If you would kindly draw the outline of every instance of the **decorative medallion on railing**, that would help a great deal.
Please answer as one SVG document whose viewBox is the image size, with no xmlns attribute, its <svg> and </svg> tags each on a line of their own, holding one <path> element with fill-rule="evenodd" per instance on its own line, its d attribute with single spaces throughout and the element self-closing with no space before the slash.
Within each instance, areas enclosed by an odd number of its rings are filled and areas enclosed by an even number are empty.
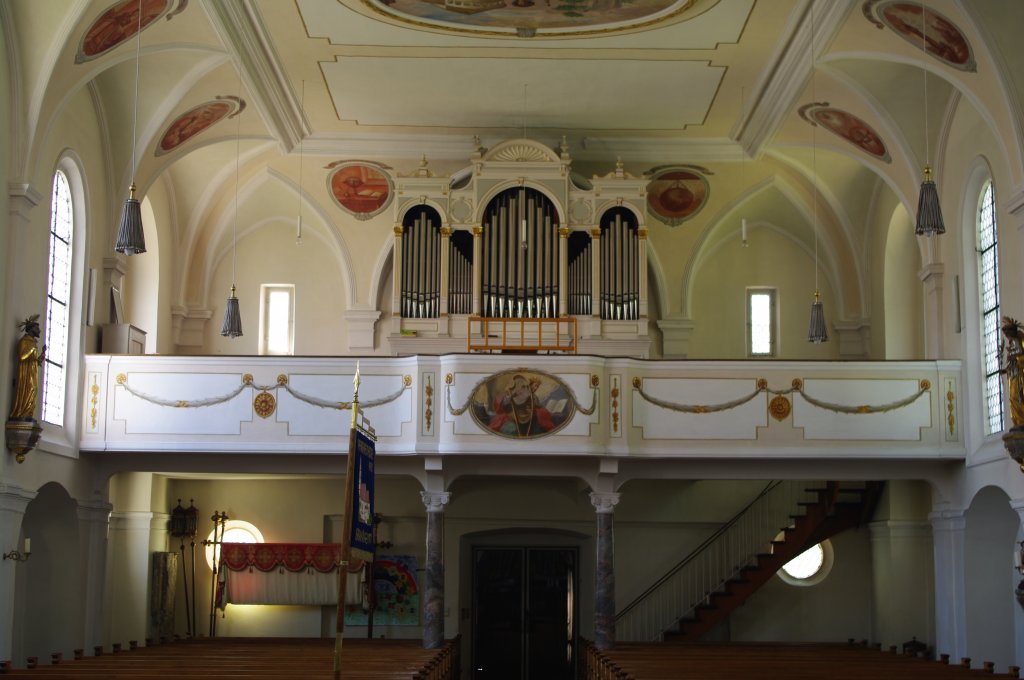
<svg viewBox="0 0 1024 680">
<path fill-rule="evenodd" d="M 274 393 L 281 388 L 296 399 L 318 407 L 339 410 L 351 410 L 351 402 L 326 399 L 306 394 L 293 389 L 289 384 L 288 376 L 282 374 L 277 377 L 277 385 L 255 385 L 252 374 L 245 374 L 237 388 L 225 394 L 199 399 L 172 399 L 149 394 L 136 389 L 128 384 L 128 376 L 122 372 L 116 379 L 117 384 L 125 389 L 131 395 L 148 402 L 161 406 L 177 408 L 198 408 L 225 403 L 233 399 L 247 389 L 252 389 L 258 393 L 254 399 L 254 411 L 262 418 L 268 418 L 276 408 L 276 398 Z M 381 398 L 360 400 L 359 407 L 364 410 L 390 403 L 400 397 L 402 393 L 412 385 L 412 376 L 406 375 L 401 377 L 401 385 L 396 391 Z"/>
<path fill-rule="evenodd" d="M 747 403 L 763 392 L 775 396 L 769 405 L 769 413 L 779 421 L 788 416 L 791 405 L 785 397 L 794 393 L 798 394 L 811 405 L 837 413 L 854 414 L 872 414 L 889 412 L 909 405 L 931 389 L 931 382 L 926 379 L 920 380 L 918 390 L 910 396 L 890 403 L 875 405 L 862 404 L 856 405 L 847 405 L 823 401 L 808 395 L 804 388 L 803 381 L 798 378 L 793 380 L 789 389 L 775 390 L 769 388 L 765 379 L 761 378 L 757 379 L 755 390 L 749 394 L 730 401 L 714 404 L 684 404 L 672 402 L 655 397 L 644 391 L 642 377 L 634 377 L 632 384 L 637 393 L 646 401 L 659 407 L 678 412 L 694 414 L 716 413 L 733 409 Z M 784 398 L 785 405 L 775 402 L 780 397 Z"/>
<path fill-rule="evenodd" d="M 481 379 L 471 388 L 468 399 L 460 408 L 454 408 L 451 402 L 451 386 L 454 380 L 450 373 L 446 378 L 446 395 L 448 411 L 457 417 L 468 410 L 474 422 L 486 432 L 507 438 L 522 439 L 540 438 L 557 432 L 569 423 L 576 411 L 588 416 L 593 414 L 596 408 L 599 377 L 591 375 L 592 402 L 588 409 L 582 406 L 571 387 L 554 375 L 534 369 L 519 368 L 499 372 Z"/>
</svg>

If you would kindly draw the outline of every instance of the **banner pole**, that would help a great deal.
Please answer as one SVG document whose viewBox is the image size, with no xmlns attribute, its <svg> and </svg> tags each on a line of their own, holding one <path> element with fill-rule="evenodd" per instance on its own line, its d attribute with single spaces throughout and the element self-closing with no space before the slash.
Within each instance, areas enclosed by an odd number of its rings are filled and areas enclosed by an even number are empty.
<svg viewBox="0 0 1024 680">
<path fill-rule="evenodd" d="M 336 632 L 333 667 L 335 680 L 341 680 L 341 654 L 344 630 L 344 613 L 347 585 L 347 574 L 351 551 L 352 509 L 354 497 L 356 442 L 359 407 L 358 402 L 358 392 L 360 380 L 358 361 L 353 381 L 354 391 L 351 405 L 352 415 L 346 468 L 343 518 L 340 554 L 338 599 L 336 609 Z"/>
</svg>

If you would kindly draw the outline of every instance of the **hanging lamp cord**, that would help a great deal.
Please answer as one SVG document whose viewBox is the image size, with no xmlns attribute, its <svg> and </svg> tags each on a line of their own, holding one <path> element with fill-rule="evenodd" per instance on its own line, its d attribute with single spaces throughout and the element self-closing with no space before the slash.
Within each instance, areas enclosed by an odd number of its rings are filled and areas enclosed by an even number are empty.
<svg viewBox="0 0 1024 680">
<path fill-rule="evenodd" d="M 133 109 L 132 148 L 131 168 L 132 180 L 131 184 L 134 186 L 135 182 L 136 160 L 137 128 L 137 118 L 140 69 L 141 38 L 142 28 L 143 1 L 139 0 L 138 9 L 138 17 L 137 34 L 136 38 L 137 44 L 135 86 Z"/>
</svg>

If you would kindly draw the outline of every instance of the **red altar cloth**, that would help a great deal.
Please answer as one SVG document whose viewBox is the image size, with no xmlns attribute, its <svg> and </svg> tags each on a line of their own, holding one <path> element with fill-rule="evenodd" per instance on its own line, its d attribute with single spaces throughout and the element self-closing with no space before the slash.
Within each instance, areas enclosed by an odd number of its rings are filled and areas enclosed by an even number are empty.
<svg viewBox="0 0 1024 680">
<path fill-rule="evenodd" d="M 243 571 L 255 569 L 265 572 L 280 569 L 295 572 L 312 569 L 322 573 L 333 572 L 341 563 L 341 544 L 305 543 L 223 543 L 221 554 L 221 564 L 233 571 Z M 357 572 L 363 568 L 363 562 L 359 560 L 352 560 L 346 569 L 350 572 Z"/>
</svg>

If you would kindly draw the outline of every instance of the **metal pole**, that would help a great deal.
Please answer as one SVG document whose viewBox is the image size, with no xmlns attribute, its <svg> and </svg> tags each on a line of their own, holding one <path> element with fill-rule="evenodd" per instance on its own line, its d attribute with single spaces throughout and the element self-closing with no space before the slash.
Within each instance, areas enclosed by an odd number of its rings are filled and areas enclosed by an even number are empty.
<svg viewBox="0 0 1024 680">
<path fill-rule="evenodd" d="M 352 510 L 354 494 L 356 431 L 359 410 L 358 401 L 358 390 L 360 381 L 358 361 L 353 381 L 354 389 L 351 407 L 352 413 L 346 469 L 342 532 L 340 553 L 338 598 L 336 608 L 336 635 L 333 667 L 335 680 L 341 679 L 341 653 L 344 631 L 344 610 L 347 585 L 347 571 L 351 550 Z"/>
</svg>

